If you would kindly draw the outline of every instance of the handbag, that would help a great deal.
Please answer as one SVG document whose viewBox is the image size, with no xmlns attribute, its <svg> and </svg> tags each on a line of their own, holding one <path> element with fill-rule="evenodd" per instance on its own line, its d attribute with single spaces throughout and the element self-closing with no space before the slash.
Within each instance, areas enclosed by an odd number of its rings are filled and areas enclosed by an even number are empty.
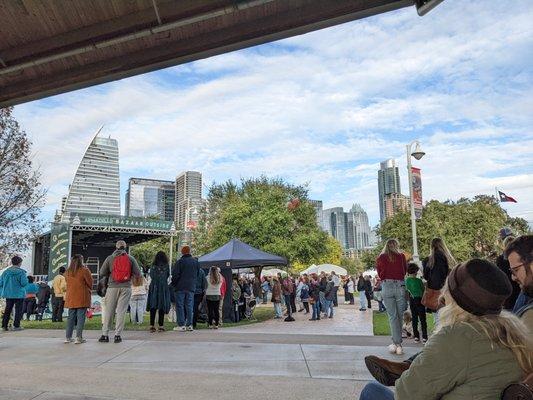
<svg viewBox="0 0 533 400">
<path fill-rule="evenodd" d="M 439 299 L 442 291 L 429 288 L 426 288 L 425 290 L 421 301 L 422 305 L 431 310 L 435 311 L 439 309 Z"/>
</svg>

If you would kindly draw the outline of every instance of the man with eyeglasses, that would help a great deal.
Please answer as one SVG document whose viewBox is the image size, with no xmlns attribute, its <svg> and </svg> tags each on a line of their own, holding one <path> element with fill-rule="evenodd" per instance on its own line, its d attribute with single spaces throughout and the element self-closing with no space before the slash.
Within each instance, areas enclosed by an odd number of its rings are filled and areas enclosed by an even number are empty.
<svg viewBox="0 0 533 400">
<path fill-rule="evenodd" d="M 506 249 L 505 252 L 509 262 L 513 280 L 519 284 L 521 289 L 521 293 L 516 302 L 513 312 L 522 319 L 533 334 L 533 235 L 524 235 L 512 241 Z"/>
</svg>

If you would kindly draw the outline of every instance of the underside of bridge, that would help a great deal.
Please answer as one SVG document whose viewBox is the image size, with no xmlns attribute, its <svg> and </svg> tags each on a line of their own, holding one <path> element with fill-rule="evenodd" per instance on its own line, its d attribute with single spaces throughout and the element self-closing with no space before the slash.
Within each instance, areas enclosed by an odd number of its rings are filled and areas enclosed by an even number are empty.
<svg viewBox="0 0 533 400">
<path fill-rule="evenodd" d="M 408 6 L 413 6 L 415 0 L 69 0 L 53 1 L 31 0 L 11 0 L 0 2 L 0 108 L 163 68 L 304 33 Z"/>
</svg>

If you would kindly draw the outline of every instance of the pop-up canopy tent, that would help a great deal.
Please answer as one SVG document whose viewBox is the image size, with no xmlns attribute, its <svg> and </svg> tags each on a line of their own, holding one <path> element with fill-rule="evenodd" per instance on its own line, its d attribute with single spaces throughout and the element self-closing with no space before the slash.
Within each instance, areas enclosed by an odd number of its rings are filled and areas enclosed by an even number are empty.
<svg viewBox="0 0 533 400">
<path fill-rule="evenodd" d="M 275 266 L 283 266 L 287 265 L 287 260 L 283 257 L 267 253 L 251 246 L 237 239 L 232 239 L 227 243 L 214 251 L 199 258 L 200 267 L 208 270 L 211 266 L 215 266 L 219 267 L 226 281 L 226 295 L 224 299 L 223 312 L 224 321 L 232 321 L 234 318 L 233 307 L 231 299 L 232 285 L 232 269 L 256 267 Z"/>
<path fill-rule="evenodd" d="M 279 275 L 277 274 L 279 273 L 283 275 L 287 275 L 287 272 L 283 270 L 277 268 L 274 268 L 270 269 L 266 269 L 262 270 L 261 275 L 261 277 L 271 277 Z"/>
<path fill-rule="evenodd" d="M 342 276 L 347 275 L 347 270 L 341 267 L 331 264 L 322 264 L 317 266 L 313 265 L 308 268 L 300 273 L 300 275 L 307 274 L 313 274 L 311 273 L 319 274 L 323 272 L 330 274 L 333 271 L 338 275 Z"/>
</svg>

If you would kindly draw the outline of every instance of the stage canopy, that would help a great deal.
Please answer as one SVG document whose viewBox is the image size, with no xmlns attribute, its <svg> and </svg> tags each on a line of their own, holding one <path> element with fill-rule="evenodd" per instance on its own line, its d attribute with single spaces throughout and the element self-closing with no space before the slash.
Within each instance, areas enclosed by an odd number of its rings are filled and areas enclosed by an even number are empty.
<svg viewBox="0 0 533 400">
<path fill-rule="evenodd" d="M 272 266 L 282 266 L 287 265 L 287 260 L 283 257 L 267 253 L 251 246 L 237 239 L 233 239 L 221 247 L 199 258 L 200 266 L 204 268 L 212 266 L 217 266 L 221 268 L 229 268 L 233 269 L 240 268 Z"/>
</svg>

